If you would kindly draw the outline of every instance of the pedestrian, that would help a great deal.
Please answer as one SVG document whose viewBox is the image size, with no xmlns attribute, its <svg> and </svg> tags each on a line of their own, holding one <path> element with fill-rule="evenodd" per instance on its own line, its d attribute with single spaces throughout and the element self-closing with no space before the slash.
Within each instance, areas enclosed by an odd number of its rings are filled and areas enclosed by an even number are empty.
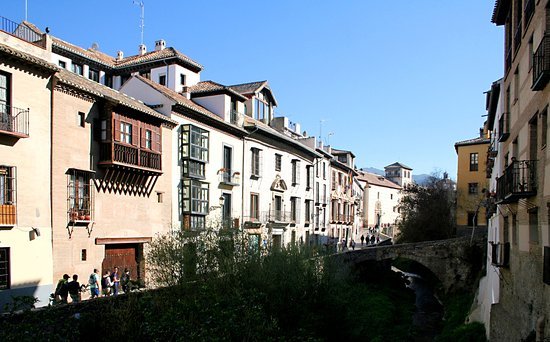
<svg viewBox="0 0 550 342">
<path fill-rule="evenodd" d="M 113 290 L 113 295 L 116 296 L 118 295 L 118 290 L 120 283 L 120 277 L 118 269 L 118 267 L 115 267 L 113 272 L 111 274 L 111 279 Z"/>
<path fill-rule="evenodd" d="M 54 295 L 56 302 L 64 303 L 68 303 L 68 282 L 69 276 L 68 274 L 64 274 L 62 278 L 58 281 Z"/>
<path fill-rule="evenodd" d="M 89 285 L 92 299 L 98 297 L 99 297 L 99 278 L 98 269 L 94 269 L 92 274 L 90 275 L 89 280 Z"/>
<path fill-rule="evenodd" d="M 364 235 L 361 235 L 361 239 L 360 237 L 361 241 L 361 246 L 363 246 L 364 242 L 364 238 L 365 240 Z"/>
<path fill-rule="evenodd" d="M 126 269 L 125 267 L 124 272 L 121 278 L 121 284 L 123 292 L 126 293 L 130 292 L 130 279 L 131 281 L 130 273 L 127 267 Z"/>
<path fill-rule="evenodd" d="M 351 243 L 352 250 L 355 250 L 355 242 L 352 238 Z"/>
<path fill-rule="evenodd" d="M 380 243 L 380 239 L 379 234 L 376 239 L 376 242 L 377 244 Z"/>
<path fill-rule="evenodd" d="M 73 279 L 72 281 L 68 283 L 68 291 L 73 303 L 77 303 L 81 301 L 81 297 L 80 292 L 81 290 L 80 285 L 78 281 L 78 275 L 74 274 L 72 278 Z"/>
<path fill-rule="evenodd" d="M 101 281 L 102 292 L 103 296 L 110 296 L 111 292 L 112 283 L 109 270 L 106 270 L 103 275 Z"/>
<path fill-rule="evenodd" d="M 373 244 L 374 246 L 375 242 L 375 237 L 373 234 L 370 239 L 372 245 Z"/>
</svg>

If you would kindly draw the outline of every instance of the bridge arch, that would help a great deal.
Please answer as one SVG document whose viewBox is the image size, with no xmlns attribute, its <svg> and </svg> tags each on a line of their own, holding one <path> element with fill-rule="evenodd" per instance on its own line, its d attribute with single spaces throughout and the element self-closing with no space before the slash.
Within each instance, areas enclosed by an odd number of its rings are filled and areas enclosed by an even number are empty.
<svg viewBox="0 0 550 342">
<path fill-rule="evenodd" d="M 334 257 L 341 258 L 346 263 L 358 266 L 362 263 L 376 261 L 387 261 L 402 258 L 413 260 L 427 268 L 440 280 L 445 292 L 453 292 L 470 288 L 483 264 L 487 244 L 485 237 L 478 237 L 471 242 L 469 238 L 459 238 L 444 240 L 371 247 L 339 254 Z"/>
</svg>

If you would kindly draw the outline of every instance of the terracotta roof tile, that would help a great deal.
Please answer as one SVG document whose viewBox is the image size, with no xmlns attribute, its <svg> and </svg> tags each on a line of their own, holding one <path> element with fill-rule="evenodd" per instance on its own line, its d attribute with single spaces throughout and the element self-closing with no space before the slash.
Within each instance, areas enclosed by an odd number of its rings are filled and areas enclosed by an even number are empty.
<svg viewBox="0 0 550 342">
<path fill-rule="evenodd" d="M 162 50 L 148 52 L 142 55 L 137 55 L 131 56 L 124 58 L 120 61 L 116 61 L 116 67 L 125 67 L 141 63 L 168 58 L 176 58 L 199 70 L 199 71 L 203 69 L 203 66 L 178 51 L 172 47 L 168 47 Z"/>
<path fill-rule="evenodd" d="M 133 77 L 135 77 L 159 92 L 163 94 L 179 105 L 222 122 L 231 125 L 226 122 L 219 116 L 205 108 L 197 104 L 191 100 L 180 94 L 164 86 L 150 80 L 142 76 L 138 75 Z"/>
<path fill-rule="evenodd" d="M 199 82 L 195 85 L 188 87 L 187 91 L 192 94 L 207 94 L 207 93 L 223 91 L 240 98 L 244 101 L 246 100 L 246 97 L 235 91 L 229 87 L 220 84 L 210 80 L 206 80 L 208 81 L 203 81 Z"/>
<path fill-rule="evenodd" d="M 265 87 L 269 88 L 267 84 L 267 80 L 263 80 L 265 81 L 260 81 L 227 86 L 231 89 L 241 94 L 249 94 L 254 93 L 264 87 Z"/>
<path fill-rule="evenodd" d="M 85 49 L 62 40 L 58 38 L 52 36 L 52 45 L 60 48 L 92 60 L 110 67 L 112 68 L 115 67 L 115 59 L 112 57 L 104 53 L 97 50 L 89 49 Z"/>
<path fill-rule="evenodd" d="M 88 79 L 64 69 L 60 69 L 56 76 L 57 79 L 62 83 L 76 88 L 101 98 L 104 98 L 121 104 L 125 106 L 142 112 L 171 123 L 176 124 L 178 123 L 164 115 L 153 110 L 142 102 L 101 84 Z"/>
<path fill-rule="evenodd" d="M 358 180 L 366 182 L 369 184 L 396 189 L 403 189 L 399 185 L 394 183 L 383 176 L 376 174 L 362 171 L 358 171 Z"/>
<path fill-rule="evenodd" d="M 0 53 L 4 53 L 29 62 L 52 71 L 55 71 L 59 70 L 59 67 L 47 61 L 29 54 L 2 44 L 0 44 Z"/>
</svg>

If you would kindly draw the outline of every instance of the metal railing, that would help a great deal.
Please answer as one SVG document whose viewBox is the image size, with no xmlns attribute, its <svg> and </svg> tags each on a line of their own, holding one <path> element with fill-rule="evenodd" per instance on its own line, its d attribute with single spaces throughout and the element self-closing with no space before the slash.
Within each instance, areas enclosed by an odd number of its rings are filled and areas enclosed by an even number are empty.
<svg viewBox="0 0 550 342">
<path fill-rule="evenodd" d="M 514 160 L 504 171 L 504 173 L 501 177 L 497 178 L 497 191 L 496 196 L 498 202 L 503 203 L 509 203 L 517 201 L 518 199 L 532 196 L 536 194 L 537 183 L 536 174 L 536 160 Z"/>
<path fill-rule="evenodd" d="M 292 216 L 290 211 L 279 210 L 275 210 L 271 209 L 273 210 L 265 211 L 261 215 L 265 218 L 264 221 L 267 222 L 274 221 L 285 222 L 289 222 L 293 221 Z"/>
<path fill-rule="evenodd" d="M 244 122 L 244 115 L 234 110 L 231 110 L 230 115 L 230 123 L 238 126 L 242 126 Z"/>
<path fill-rule="evenodd" d="M 0 104 L 0 131 L 2 131 L 28 136 L 29 134 L 29 109 L 23 109 L 5 105 L 6 104 Z"/>
<path fill-rule="evenodd" d="M 550 35 L 546 33 L 545 34 L 540 44 L 537 49 L 533 55 L 533 80 L 532 89 L 536 91 L 537 90 L 543 90 L 548 82 L 550 78 Z"/>
<path fill-rule="evenodd" d="M 218 174 L 220 184 L 221 183 L 222 183 L 230 185 L 236 185 L 240 184 L 240 173 L 236 172 L 228 171 L 223 171 Z"/>
<path fill-rule="evenodd" d="M 15 22 L 4 17 L 0 16 L 0 30 L 28 42 L 41 47 L 45 49 L 45 40 L 43 39 L 43 35 L 38 33 L 26 26 L 20 23 Z"/>
</svg>

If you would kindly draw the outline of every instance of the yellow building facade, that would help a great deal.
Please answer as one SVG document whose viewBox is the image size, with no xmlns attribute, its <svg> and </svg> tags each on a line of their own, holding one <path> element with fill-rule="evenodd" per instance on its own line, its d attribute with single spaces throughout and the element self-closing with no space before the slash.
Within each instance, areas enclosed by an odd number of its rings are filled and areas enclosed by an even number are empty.
<svg viewBox="0 0 550 342">
<path fill-rule="evenodd" d="M 457 195 L 456 218 L 457 229 L 464 228 L 483 227 L 487 226 L 485 201 L 488 182 L 486 168 L 486 156 L 490 140 L 482 133 L 480 137 L 455 143 L 455 149 L 458 157 L 457 180 Z"/>
</svg>

